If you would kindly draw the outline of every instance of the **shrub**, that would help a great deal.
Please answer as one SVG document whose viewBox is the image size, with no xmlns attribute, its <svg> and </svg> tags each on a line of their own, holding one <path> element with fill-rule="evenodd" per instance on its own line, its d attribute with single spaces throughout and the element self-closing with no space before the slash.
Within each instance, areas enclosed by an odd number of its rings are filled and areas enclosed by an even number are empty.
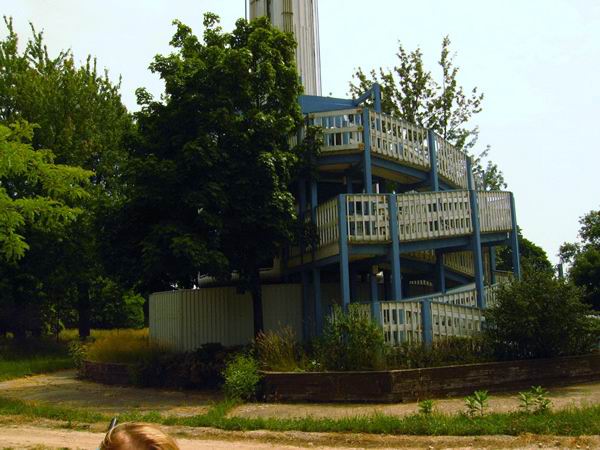
<svg viewBox="0 0 600 450">
<path fill-rule="evenodd" d="M 74 340 L 68 343 L 68 352 L 70 357 L 71 357 L 76 368 L 79 369 L 82 367 L 83 360 L 87 359 L 86 358 L 86 349 L 84 344 L 76 340 Z"/>
<path fill-rule="evenodd" d="M 529 413 L 530 412 L 541 413 L 548 412 L 552 403 L 550 399 L 548 399 L 548 392 L 540 386 L 533 386 L 529 391 L 519 392 L 519 396 L 520 406 L 525 412 Z"/>
<path fill-rule="evenodd" d="M 255 398 L 258 385 L 260 378 L 257 361 L 250 355 L 239 354 L 228 363 L 224 371 L 223 376 L 225 381 L 224 388 L 226 394 L 230 399 L 250 400 Z"/>
<path fill-rule="evenodd" d="M 478 415 L 483 416 L 488 405 L 489 398 L 488 391 L 483 390 L 479 390 L 472 393 L 474 394 L 465 398 L 465 404 L 467 408 L 467 414 L 471 417 Z"/>
<path fill-rule="evenodd" d="M 266 370 L 279 371 L 298 371 L 304 364 L 306 357 L 302 349 L 297 342 L 294 332 L 290 327 L 286 327 L 278 332 L 270 331 L 258 333 L 255 343 L 255 347 L 258 360 L 261 367 Z"/>
<path fill-rule="evenodd" d="M 498 358 L 529 358 L 552 357 L 590 352 L 596 345 L 600 336 L 599 322 L 587 316 L 590 312 L 589 307 L 581 302 L 581 290 L 566 281 L 554 278 L 543 272 L 528 272 L 522 281 L 517 280 L 500 286 L 497 295 L 497 305 L 486 312 L 486 338 Z"/>
<path fill-rule="evenodd" d="M 480 336 L 475 336 L 471 337 L 452 337 L 442 340 L 434 341 L 431 345 L 415 342 L 406 342 L 389 349 L 387 355 L 387 364 L 388 368 L 398 369 L 403 368 L 414 368 L 435 367 L 447 365 L 467 364 L 484 362 L 492 360 L 492 353 L 487 342 Z"/>
<path fill-rule="evenodd" d="M 431 415 L 433 412 L 433 410 L 435 402 L 432 400 L 424 400 L 418 403 L 419 413 L 420 414 L 427 415 Z"/>
<path fill-rule="evenodd" d="M 331 370 L 358 370 L 379 369 L 384 367 L 386 347 L 382 329 L 367 316 L 363 315 L 358 309 L 351 306 L 349 312 L 343 313 L 339 307 L 335 307 L 333 316 L 327 321 L 322 337 L 315 344 L 316 357 L 324 368 Z"/>
<path fill-rule="evenodd" d="M 183 353 L 166 353 L 153 355 L 141 361 L 131 369 L 132 382 L 137 385 L 147 387 L 165 387 L 190 389 L 195 388 L 211 389 L 218 388 L 223 382 L 222 373 L 226 366 L 225 362 L 233 350 L 224 348 L 221 344 L 205 344 L 195 351 Z"/>
</svg>

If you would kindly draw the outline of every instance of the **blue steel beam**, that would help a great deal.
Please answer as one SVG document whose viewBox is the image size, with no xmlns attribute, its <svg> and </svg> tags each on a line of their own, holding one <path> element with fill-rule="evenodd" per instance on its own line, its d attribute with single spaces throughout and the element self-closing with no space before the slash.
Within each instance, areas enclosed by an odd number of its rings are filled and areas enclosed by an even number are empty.
<svg viewBox="0 0 600 450">
<path fill-rule="evenodd" d="M 474 188 L 472 176 L 472 165 L 471 158 L 467 156 L 467 174 L 469 193 L 471 212 L 471 216 L 473 232 L 472 237 L 472 246 L 475 274 L 475 284 L 477 292 L 477 306 L 481 308 L 485 308 L 484 284 L 483 275 L 482 252 L 482 245 L 481 238 L 477 192 Z"/>
<path fill-rule="evenodd" d="M 516 212 L 514 196 L 512 192 L 510 193 L 511 215 L 512 228 L 510 235 L 510 245 L 512 250 L 512 254 L 513 272 L 517 279 L 521 279 L 520 254 L 518 238 L 518 230 L 516 216 Z"/>
<path fill-rule="evenodd" d="M 338 196 L 338 216 L 339 238 L 339 258 L 340 284 L 342 303 L 344 310 L 347 311 L 350 300 L 349 266 L 348 237 L 347 231 L 346 204 L 346 196 L 342 194 Z"/>
<path fill-rule="evenodd" d="M 398 225 L 398 219 L 397 214 L 398 210 L 397 205 L 397 198 L 395 194 L 388 194 L 390 228 L 391 242 L 390 256 L 392 281 L 392 296 L 393 300 L 398 301 L 402 299 L 400 256 Z"/>
</svg>

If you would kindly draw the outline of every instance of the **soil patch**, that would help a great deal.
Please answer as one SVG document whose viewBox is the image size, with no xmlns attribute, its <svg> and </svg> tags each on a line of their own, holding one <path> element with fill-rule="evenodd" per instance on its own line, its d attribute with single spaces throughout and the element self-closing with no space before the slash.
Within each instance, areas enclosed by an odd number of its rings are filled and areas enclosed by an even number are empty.
<svg viewBox="0 0 600 450">
<path fill-rule="evenodd" d="M 235 416 L 249 418 L 303 418 L 307 417 L 322 418 L 340 418 L 371 415 L 377 413 L 398 416 L 402 416 L 418 412 L 418 402 L 413 402 L 393 404 L 302 404 L 257 403 L 241 405 L 230 412 L 229 417 Z M 549 389 L 553 408 L 560 409 L 575 406 L 587 406 L 600 403 L 600 383 L 587 383 L 565 387 Z M 515 393 L 491 394 L 488 411 L 493 412 L 506 412 L 519 410 L 519 403 Z M 456 398 L 435 400 L 435 411 L 446 413 L 455 413 L 465 410 L 464 398 Z"/>
<path fill-rule="evenodd" d="M 180 391 L 103 385 L 78 379 L 74 370 L 53 373 L 11 380 L 0 383 L 0 396 L 24 400 L 45 402 L 83 409 L 88 409 L 109 414 L 117 414 L 134 410 L 141 412 L 152 411 L 158 411 L 164 415 L 177 415 L 181 416 L 202 414 L 206 412 L 210 405 L 220 400 L 220 395 L 214 392 L 190 391 Z"/>
</svg>

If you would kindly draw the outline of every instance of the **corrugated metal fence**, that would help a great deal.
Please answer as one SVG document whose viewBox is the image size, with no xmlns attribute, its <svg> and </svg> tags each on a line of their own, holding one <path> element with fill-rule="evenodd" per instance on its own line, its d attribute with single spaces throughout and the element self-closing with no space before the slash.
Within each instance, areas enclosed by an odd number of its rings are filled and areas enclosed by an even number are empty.
<svg viewBox="0 0 600 450">
<path fill-rule="evenodd" d="M 226 346 L 246 344 L 253 339 L 253 325 L 252 302 L 250 293 L 238 294 L 235 287 L 214 287 L 191 290 L 180 290 L 154 293 L 150 295 L 149 307 L 150 337 L 179 351 L 193 350 L 206 343 L 218 342 Z M 263 313 L 265 330 L 276 330 L 289 325 L 298 338 L 302 340 L 302 288 L 300 284 L 263 285 Z"/>
</svg>

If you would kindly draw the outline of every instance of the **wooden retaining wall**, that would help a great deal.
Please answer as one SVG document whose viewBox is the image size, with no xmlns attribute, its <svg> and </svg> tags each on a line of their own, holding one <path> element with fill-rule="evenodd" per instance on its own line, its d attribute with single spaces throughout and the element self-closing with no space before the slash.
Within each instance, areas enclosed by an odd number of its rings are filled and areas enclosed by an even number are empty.
<svg viewBox="0 0 600 450">
<path fill-rule="evenodd" d="M 590 355 L 545 359 L 513 361 L 418 369 L 383 371 L 291 373 L 268 372 L 264 374 L 263 393 L 267 401 L 298 402 L 365 402 L 388 403 L 467 395 L 478 389 L 485 389 L 493 392 L 527 388 L 536 385 L 547 387 L 600 380 L 600 352 Z"/>
</svg>

